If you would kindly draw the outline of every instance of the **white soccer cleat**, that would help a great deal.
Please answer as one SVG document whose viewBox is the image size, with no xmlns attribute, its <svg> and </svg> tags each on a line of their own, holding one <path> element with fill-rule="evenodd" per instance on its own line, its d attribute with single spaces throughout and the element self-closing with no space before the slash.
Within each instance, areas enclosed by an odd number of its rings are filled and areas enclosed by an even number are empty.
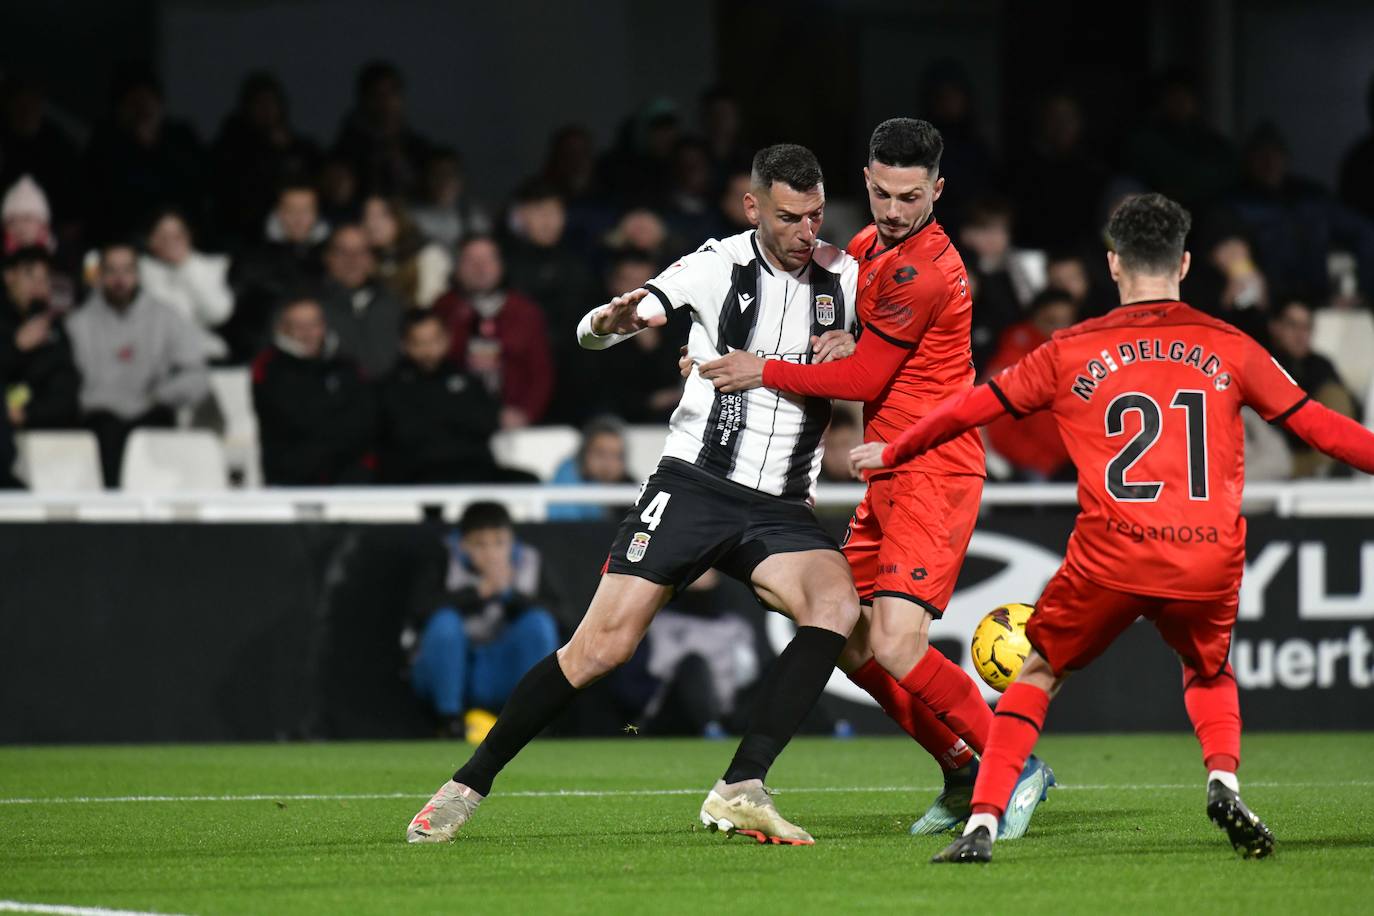
<svg viewBox="0 0 1374 916">
<path fill-rule="evenodd" d="M 471 817 L 485 797 L 468 787 L 450 780 L 442 786 L 412 820 L 407 829 L 407 843 L 419 843 L 452 842 L 460 829 Z"/>
<path fill-rule="evenodd" d="M 711 831 L 723 831 L 729 836 L 740 835 L 747 836 L 762 844 L 787 845 L 814 845 L 814 839 L 810 834 L 783 818 L 776 809 L 769 791 L 758 778 L 728 785 L 722 780 L 717 782 L 704 801 L 699 814 L 700 821 Z"/>
</svg>

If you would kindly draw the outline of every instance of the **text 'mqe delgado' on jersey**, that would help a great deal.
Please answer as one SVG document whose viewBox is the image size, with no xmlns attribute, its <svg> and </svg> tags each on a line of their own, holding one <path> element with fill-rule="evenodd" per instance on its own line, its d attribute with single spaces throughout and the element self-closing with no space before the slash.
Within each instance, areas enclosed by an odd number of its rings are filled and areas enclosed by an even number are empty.
<svg viewBox="0 0 1374 916">
<path fill-rule="evenodd" d="M 1069 544 L 1065 564 L 1095 582 L 1124 592 L 1180 599 L 1216 598 L 1235 593 L 1243 570 L 1245 526 L 1240 510 L 1244 481 L 1244 439 L 1239 408 L 1248 404 L 1269 422 L 1284 420 L 1306 400 L 1305 394 L 1260 345 L 1239 330 L 1177 301 L 1136 303 L 1063 331 L 989 384 L 1013 416 L 1052 408 L 1068 451 L 1079 471 L 1080 516 Z"/>
<path fill-rule="evenodd" d="M 722 240 L 711 240 L 667 269 L 645 286 L 665 308 L 690 307 L 695 315 L 688 341 L 688 356 L 699 365 L 735 350 L 747 350 L 764 358 L 806 363 L 812 360 L 810 339 L 831 330 L 855 331 L 856 264 L 843 250 L 819 241 L 809 265 L 788 273 L 767 263 L 751 230 Z M 694 370 L 685 386 L 683 397 L 671 420 L 664 456 L 688 462 L 714 475 L 768 495 L 800 500 L 812 499 L 821 459 L 820 441 L 831 416 L 829 399 L 793 396 L 762 388 L 730 394 L 720 393 Z"/>
</svg>

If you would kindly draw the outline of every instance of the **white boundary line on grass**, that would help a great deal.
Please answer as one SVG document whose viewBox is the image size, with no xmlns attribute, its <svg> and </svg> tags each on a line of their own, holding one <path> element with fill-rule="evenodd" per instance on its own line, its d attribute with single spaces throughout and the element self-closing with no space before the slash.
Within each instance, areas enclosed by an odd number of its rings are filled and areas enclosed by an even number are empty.
<svg viewBox="0 0 1374 916">
<path fill-rule="evenodd" d="M 137 911 L 85 906 L 43 904 L 9 900 L 0 900 L 0 912 L 32 913 L 39 914 L 60 914 L 60 916 L 175 916 L 175 914 L 165 914 L 148 911 Z"/>
<path fill-rule="evenodd" d="M 294 801 L 351 801 L 423 799 L 429 795 L 413 792 L 324 794 L 158 795 L 49 797 L 0 797 L 0 805 L 29 805 L 95 803 L 138 803 Z M 501 792 L 497 798 L 600 798 L 699 795 L 704 790 L 697 787 L 632 790 L 570 790 Z M 777 794 L 867 793 L 937 792 L 942 786 L 930 785 L 903 786 L 806 787 L 776 789 Z M 1057 786 L 1057 791 L 1144 791 L 1203 790 L 1206 785 L 1200 780 L 1192 783 L 1159 784 L 1070 784 Z M 1318 788 L 1374 786 L 1373 781 L 1287 782 L 1258 781 L 1245 783 L 1246 788 Z"/>
</svg>

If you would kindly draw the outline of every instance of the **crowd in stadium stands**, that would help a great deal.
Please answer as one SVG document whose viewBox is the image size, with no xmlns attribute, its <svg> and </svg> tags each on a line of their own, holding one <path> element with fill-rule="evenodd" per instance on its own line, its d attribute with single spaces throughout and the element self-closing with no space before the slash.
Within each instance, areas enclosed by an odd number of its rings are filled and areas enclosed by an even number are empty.
<svg viewBox="0 0 1374 916">
<path fill-rule="evenodd" d="M 647 281 L 685 250 L 748 227 L 741 205 L 752 147 L 738 103 L 725 91 L 706 92 L 694 117 L 660 100 L 631 115 L 608 150 L 575 123 L 553 131 L 543 163 L 506 201 L 487 200 L 457 151 L 434 143 L 409 119 L 403 74 L 390 63 L 371 63 L 358 72 L 353 103 L 329 146 L 295 130 L 284 88 L 270 73 L 250 74 L 210 145 L 166 111 L 159 82 L 145 71 L 127 70 L 112 85 L 110 112 L 81 146 L 49 114 L 41 88 L 16 76 L 0 87 L 0 184 L 4 263 L 0 366 L 8 409 L 0 412 L 0 466 L 8 471 L 16 430 L 86 428 L 97 434 L 106 482 L 117 482 L 122 445 L 134 428 L 199 422 L 209 366 L 251 366 L 267 484 L 428 483 L 527 480 L 497 464 L 486 442 L 493 432 L 537 424 L 596 424 L 558 480 L 624 480 L 624 464 L 607 457 L 614 423 L 663 423 L 680 395 L 676 358 L 687 315 L 602 354 L 579 350 L 572 329 L 588 307 Z M 962 248 L 976 305 L 972 352 L 981 375 L 996 372 L 1072 321 L 1103 313 L 1115 303 L 1101 254 L 1104 217 L 1125 194 L 1154 188 L 1180 200 L 1196 214 L 1186 300 L 1249 331 L 1320 402 L 1355 417 L 1374 400 L 1374 132 L 1347 152 L 1335 191 L 1292 173 L 1283 135 L 1274 124 L 1258 124 L 1237 144 L 1206 125 L 1195 86 L 1182 76 L 1164 76 L 1128 135 L 1101 142 L 1072 93 L 1043 98 L 1027 144 L 998 150 L 985 141 L 967 74 L 947 63 L 930 69 L 911 113 L 931 119 L 944 133 L 947 189 L 935 212 Z M 1033 418 L 994 425 L 987 433 L 1000 474 L 1018 479 L 1058 479 L 1070 471 L 1053 424 Z M 1265 477 L 1324 475 L 1333 469 L 1299 441 L 1254 425 L 1252 471 Z M 841 419 L 828 441 L 852 443 L 860 431 Z M 843 466 L 826 464 L 827 479 L 843 477 Z"/>
</svg>

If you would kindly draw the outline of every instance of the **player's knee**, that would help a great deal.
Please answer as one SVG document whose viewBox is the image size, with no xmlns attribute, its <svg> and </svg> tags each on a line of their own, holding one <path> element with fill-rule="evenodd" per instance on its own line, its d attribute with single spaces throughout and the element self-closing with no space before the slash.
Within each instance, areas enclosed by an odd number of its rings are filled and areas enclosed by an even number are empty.
<svg viewBox="0 0 1374 916">
<path fill-rule="evenodd" d="M 560 653 L 560 658 L 571 683 L 576 687 L 582 687 L 605 676 L 627 662 L 633 655 L 639 641 L 637 634 L 627 632 L 621 628 L 600 631 L 593 635 L 579 632 Z"/>
<path fill-rule="evenodd" d="M 849 588 L 848 592 L 837 590 L 808 597 L 794 614 L 799 624 L 827 629 L 848 636 L 851 632 L 859 618 L 859 606 L 856 592 Z"/>
</svg>

